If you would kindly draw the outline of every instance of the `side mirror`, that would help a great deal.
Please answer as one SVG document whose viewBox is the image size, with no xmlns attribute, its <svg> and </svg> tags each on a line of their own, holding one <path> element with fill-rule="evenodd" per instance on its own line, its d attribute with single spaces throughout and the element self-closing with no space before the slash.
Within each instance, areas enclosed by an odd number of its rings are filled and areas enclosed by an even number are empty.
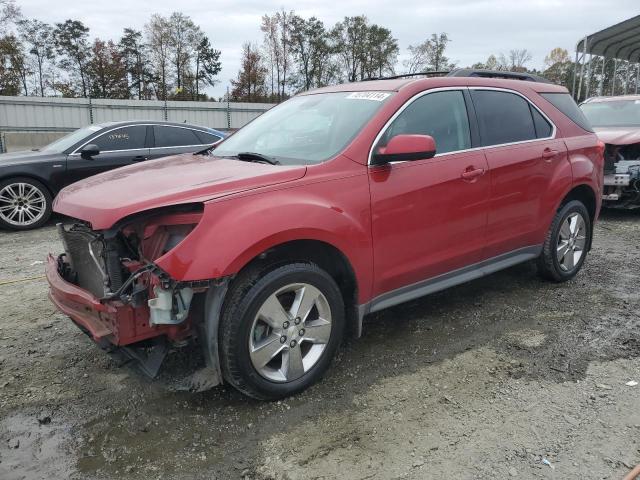
<svg viewBox="0 0 640 480">
<path fill-rule="evenodd" d="M 436 153 L 436 147 L 434 138 L 428 135 L 406 134 L 401 134 L 393 137 L 385 147 L 378 147 L 372 157 L 372 165 L 382 165 L 390 162 L 399 161 L 410 161 L 426 159 L 434 157 Z"/>
<path fill-rule="evenodd" d="M 88 159 L 92 159 L 92 157 L 97 156 L 100 152 L 99 148 L 97 145 L 93 144 L 88 144 L 84 146 L 80 152 L 82 158 Z"/>
</svg>

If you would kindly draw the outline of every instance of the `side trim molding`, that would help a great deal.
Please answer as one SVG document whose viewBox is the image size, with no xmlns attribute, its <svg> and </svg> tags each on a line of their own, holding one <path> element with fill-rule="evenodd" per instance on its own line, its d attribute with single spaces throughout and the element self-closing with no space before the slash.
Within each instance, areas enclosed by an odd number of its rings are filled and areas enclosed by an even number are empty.
<svg viewBox="0 0 640 480">
<path fill-rule="evenodd" d="M 482 277 L 538 257 L 542 250 L 542 245 L 536 245 L 522 248 L 482 261 L 478 263 L 449 272 L 379 295 L 368 302 L 358 306 L 358 324 L 357 332 L 361 334 L 364 315 L 378 311 L 424 296 Z"/>
</svg>

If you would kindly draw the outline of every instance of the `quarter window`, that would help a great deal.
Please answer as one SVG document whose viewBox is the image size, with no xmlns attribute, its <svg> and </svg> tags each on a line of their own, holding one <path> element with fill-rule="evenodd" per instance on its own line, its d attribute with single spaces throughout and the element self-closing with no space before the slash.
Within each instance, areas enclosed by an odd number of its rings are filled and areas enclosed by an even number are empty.
<svg viewBox="0 0 640 480">
<path fill-rule="evenodd" d="M 537 139 L 534 121 L 528 101 L 516 94 L 502 91 L 482 90 L 472 90 L 471 92 L 478 119 L 481 139 L 484 146 L 495 145 Z"/>
<path fill-rule="evenodd" d="M 174 147 L 196 145 L 202 144 L 202 142 L 196 135 L 192 129 L 178 127 L 154 126 L 155 147 Z"/>
<path fill-rule="evenodd" d="M 221 139 L 219 136 L 205 132 L 201 131 L 194 131 L 197 136 L 202 144 L 213 144 L 217 142 Z"/>
<path fill-rule="evenodd" d="M 471 148 L 471 140 L 469 124 L 463 92 L 455 90 L 430 93 L 420 97 L 403 110 L 388 128 L 378 143 L 376 148 L 384 146 L 395 136 L 401 134 L 419 134 L 432 136 L 435 140 L 437 153 L 444 153 Z"/>
<path fill-rule="evenodd" d="M 541 93 L 541 96 L 554 105 L 554 106 L 575 123 L 586 131 L 593 132 L 593 129 L 589 121 L 577 105 L 569 93 Z"/>
<path fill-rule="evenodd" d="M 547 138 L 551 136 L 552 132 L 552 128 L 551 124 L 547 121 L 537 109 L 530 105 L 531 112 L 533 117 L 536 134 L 537 138 Z"/>
<path fill-rule="evenodd" d="M 101 152 L 112 151 L 137 149 L 141 149 L 145 148 L 146 126 L 137 125 L 119 128 L 110 131 L 88 142 L 98 146 Z"/>
</svg>

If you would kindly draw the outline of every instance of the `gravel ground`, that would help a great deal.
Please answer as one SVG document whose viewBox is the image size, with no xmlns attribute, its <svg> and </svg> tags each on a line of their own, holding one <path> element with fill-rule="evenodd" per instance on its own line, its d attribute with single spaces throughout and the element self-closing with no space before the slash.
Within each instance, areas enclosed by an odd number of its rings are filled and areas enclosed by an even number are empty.
<svg viewBox="0 0 640 480">
<path fill-rule="evenodd" d="M 248 400 L 228 387 L 195 394 L 170 391 L 163 382 L 150 382 L 105 355 L 49 303 L 41 263 L 47 251 L 60 251 L 54 226 L 28 233 L 0 233 L 0 433 L 0 475 L 1 479 L 78 478 L 334 479 L 517 478 L 584 479 L 621 479 L 640 459 L 640 385 L 630 387 L 627 382 L 640 380 L 640 289 L 640 214 L 630 212 L 606 213 L 596 228 L 595 245 L 581 273 L 572 281 L 558 286 L 538 280 L 530 263 L 366 318 L 364 338 L 346 342 L 324 380 L 303 394 L 280 402 L 264 403 Z M 32 280 L 7 284 L 3 281 L 28 278 Z M 168 358 L 168 368 L 179 355 Z"/>
</svg>

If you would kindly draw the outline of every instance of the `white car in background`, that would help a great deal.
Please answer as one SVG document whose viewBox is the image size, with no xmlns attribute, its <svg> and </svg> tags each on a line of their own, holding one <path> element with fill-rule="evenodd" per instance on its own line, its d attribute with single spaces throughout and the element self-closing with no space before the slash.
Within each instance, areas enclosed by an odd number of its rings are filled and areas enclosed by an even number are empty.
<svg viewBox="0 0 640 480">
<path fill-rule="evenodd" d="M 610 97 L 595 97 L 588 99 L 579 105 L 600 139 L 606 144 L 605 159 L 603 207 L 632 209 L 640 207 L 640 95 L 627 95 Z"/>
</svg>

